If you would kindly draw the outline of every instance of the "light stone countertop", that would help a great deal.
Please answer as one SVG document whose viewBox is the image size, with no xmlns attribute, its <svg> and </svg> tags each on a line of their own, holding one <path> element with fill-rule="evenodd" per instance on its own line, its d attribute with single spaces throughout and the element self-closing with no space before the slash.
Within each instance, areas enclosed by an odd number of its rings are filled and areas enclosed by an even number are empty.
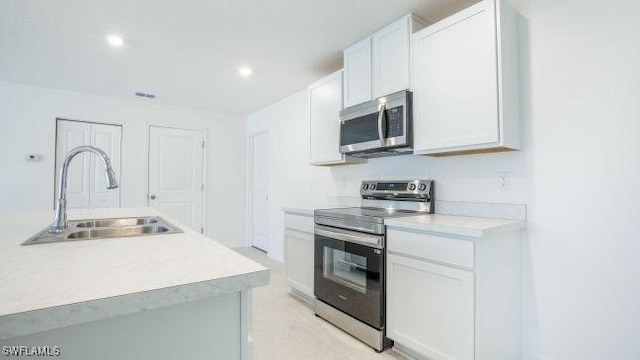
<svg viewBox="0 0 640 360">
<path fill-rule="evenodd" d="M 313 204 L 290 203 L 282 207 L 282 212 L 307 216 L 314 216 L 314 210 L 317 209 L 345 208 L 354 207 L 361 207 L 361 200 L 360 196 L 343 196 L 331 195 L 327 197 L 326 202 L 320 202 Z"/>
<path fill-rule="evenodd" d="M 286 213 L 298 214 L 308 216 L 314 216 L 314 210 L 317 208 L 323 208 L 323 207 L 301 206 L 298 206 L 294 207 L 282 207 L 282 210 Z"/>
<path fill-rule="evenodd" d="M 468 237 L 473 238 L 480 238 L 504 232 L 519 230 L 526 227 L 526 221 L 501 219 L 481 217 L 464 216 L 437 214 L 431 214 L 427 215 L 418 215 L 405 217 L 385 219 L 385 225 L 391 228 L 422 231 L 437 233 L 444 235 Z M 314 209 L 341 208 L 346 206 L 327 206 L 288 206 L 281 209 L 286 213 L 314 216 Z"/>
<path fill-rule="evenodd" d="M 86 219 L 139 216 L 160 216 L 182 229 L 185 233 L 116 238 L 20 246 L 22 242 L 49 225 L 52 219 L 52 212 L 24 215 L 7 215 L 0 217 L 0 225 L 3 230 L 0 240 L 0 339 L 8 338 L 106 318 L 244 290 L 269 283 L 269 270 L 232 250 L 194 231 L 184 227 L 174 220 L 151 209 L 100 209 L 100 210 L 69 211 L 69 219 Z"/>
<path fill-rule="evenodd" d="M 430 215 L 421 215 L 389 219 L 385 220 L 385 224 L 389 228 L 412 230 L 437 233 L 445 235 L 458 236 L 474 238 L 481 238 L 501 233 L 522 229 L 526 227 L 526 221 L 474 217 L 432 214 Z"/>
</svg>

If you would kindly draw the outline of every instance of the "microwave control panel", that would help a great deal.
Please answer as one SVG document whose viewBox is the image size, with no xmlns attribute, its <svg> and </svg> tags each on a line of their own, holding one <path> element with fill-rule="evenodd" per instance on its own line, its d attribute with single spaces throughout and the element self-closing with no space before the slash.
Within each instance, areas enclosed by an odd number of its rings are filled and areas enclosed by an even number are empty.
<svg viewBox="0 0 640 360">
<path fill-rule="evenodd" d="M 404 135 L 403 120 L 403 106 L 399 106 L 397 107 L 391 108 L 386 111 L 387 125 L 387 137 L 396 137 Z"/>
</svg>

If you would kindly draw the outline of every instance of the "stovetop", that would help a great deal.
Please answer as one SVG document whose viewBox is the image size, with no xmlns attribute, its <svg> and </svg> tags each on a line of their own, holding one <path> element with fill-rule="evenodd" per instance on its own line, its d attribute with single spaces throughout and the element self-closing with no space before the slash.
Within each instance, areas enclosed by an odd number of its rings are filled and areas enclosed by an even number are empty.
<svg viewBox="0 0 640 360">
<path fill-rule="evenodd" d="M 316 224 L 320 224 L 338 227 L 365 229 L 374 229 L 370 231 L 384 232 L 384 219 L 412 216 L 433 213 L 433 180 L 418 180 L 380 181 L 370 180 L 362 182 L 360 189 L 362 207 L 356 207 L 325 209 L 315 209 L 314 216 Z M 364 224 L 356 225 L 350 224 L 350 222 L 358 222 Z"/>
</svg>

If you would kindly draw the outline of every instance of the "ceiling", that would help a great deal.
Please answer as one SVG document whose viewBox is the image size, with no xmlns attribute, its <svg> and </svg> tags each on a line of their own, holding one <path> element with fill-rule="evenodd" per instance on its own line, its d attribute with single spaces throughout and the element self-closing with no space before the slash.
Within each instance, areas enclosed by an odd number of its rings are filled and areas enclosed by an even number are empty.
<svg viewBox="0 0 640 360">
<path fill-rule="evenodd" d="M 323 76 L 342 67 L 342 49 L 407 13 L 412 12 L 430 21 L 435 21 L 478 1 L 476 0 L 143 0 L 0 0 L 0 80 L 127 99 L 191 107 L 237 115 L 246 115 L 301 89 Z M 122 48 L 113 48 L 106 43 L 105 36 L 114 33 L 120 34 L 126 42 Z M 249 78 L 241 78 L 236 70 L 242 65 L 249 65 L 255 74 Z M 135 98 L 134 92 L 152 93 L 158 97 L 153 100 Z"/>
</svg>

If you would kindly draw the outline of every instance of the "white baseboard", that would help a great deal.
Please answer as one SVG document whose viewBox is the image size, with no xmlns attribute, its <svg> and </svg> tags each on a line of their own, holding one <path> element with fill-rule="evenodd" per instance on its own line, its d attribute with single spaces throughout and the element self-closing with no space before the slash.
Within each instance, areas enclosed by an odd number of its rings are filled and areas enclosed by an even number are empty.
<svg viewBox="0 0 640 360">
<path fill-rule="evenodd" d="M 294 287 L 290 287 L 290 294 L 298 298 L 304 302 L 307 305 L 312 308 L 314 304 L 315 298 L 316 297 L 311 296 L 308 294 L 298 290 Z"/>
</svg>

